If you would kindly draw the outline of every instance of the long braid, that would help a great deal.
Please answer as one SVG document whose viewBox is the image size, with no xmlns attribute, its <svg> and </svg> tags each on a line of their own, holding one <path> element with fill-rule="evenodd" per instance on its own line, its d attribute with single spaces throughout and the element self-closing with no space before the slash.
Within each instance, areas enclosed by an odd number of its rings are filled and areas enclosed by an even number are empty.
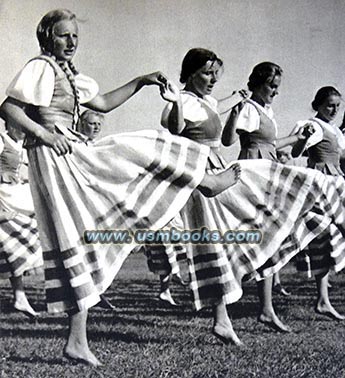
<svg viewBox="0 0 345 378">
<path fill-rule="evenodd" d="M 73 93 L 75 101 L 74 104 L 73 115 L 74 113 L 73 120 L 72 129 L 75 130 L 78 122 L 79 122 L 81 113 L 80 108 L 80 99 L 78 89 L 76 85 L 74 76 L 78 74 L 78 72 L 72 62 L 67 62 L 67 66 L 64 62 L 58 62 L 59 65 L 64 72 L 71 86 Z"/>
</svg>

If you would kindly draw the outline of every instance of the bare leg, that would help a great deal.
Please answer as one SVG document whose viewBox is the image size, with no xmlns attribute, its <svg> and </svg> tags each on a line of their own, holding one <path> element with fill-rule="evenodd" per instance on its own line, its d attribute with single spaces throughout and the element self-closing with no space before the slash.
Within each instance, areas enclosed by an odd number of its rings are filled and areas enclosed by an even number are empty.
<svg viewBox="0 0 345 378">
<path fill-rule="evenodd" d="M 88 310 L 80 312 L 74 313 L 68 313 L 69 321 L 69 334 L 67 342 L 64 349 L 64 356 L 70 359 L 88 364 L 94 366 L 99 366 L 102 364 L 100 362 L 89 349 L 86 331 L 86 326 Z"/>
<path fill-rule="evenodd" d="M 337 320 L 344 320 L 345 316 L 342 315 L 337 312 L 330 302 L 329 298 L 328 289 L 328 284 L 329 272 L 318 275 L 315 276 L 317 286 L 318 296 L 315 311 L 320 314 L 323 314 Z"/>
<path fill-rule="evenodd" d="M 10 280 L 13 291 L 14 297 L 14 308 L 19 311 L 32 318 L 38 316 L 38 313 L 31 307 L 30 303 L 29 303 L 24 290 L 24 286 L 22 276 L 18 276 L 20 277 L 11 277 Z"/>
<path fill-rule="evenodd" d="M 214 175 L 210 175 L 206 173 L 201 183 L 198 187 L 202 194 L 207 197 L 211 197 L 215 196 L 219 194 L 223 191 L 236 184 L 240 177 L 241 171 L 240 164 L 234 164 L 224 171 L 218 174 Z"/>
<path fill-rule="evenodd" d="M 260 313 L 258 319 L 259 322 L 266 324 L 271 327 L 281 332 L 291 332 L 291 328 L 281 322 L 281 321 L 276 314 L 273 307 L 272 298 L 272 283 L 273 279 L 272 276 L 257 282 L 259 301 L 260 299 Z"/>
<path fill-rule="evenodd" d="M 212 331 L 215 336 L 220 339 L 223 343 L 227 344 L 231 343 L 239 346 L 243 345 L 242 341 L 239 339 L 234 330 L 230 319 L 228 315 L 227 309 L 225 304 L 222 300 L 219 304 L 213 307 L 213 313 L 214 323 Z"/>
<path fill-rule="evenodd" d="M 168 303 L 173 306 L 177 306 L 177 304 L 174 300 L 171 295 L 170 289 L 169 285 L 170 286 L 171 275 L 169 274 L 167 275 L 160 275 L 160 286 L 161 284 L 159 297 L 161 301 L 168 302 Z"/>
</svg>

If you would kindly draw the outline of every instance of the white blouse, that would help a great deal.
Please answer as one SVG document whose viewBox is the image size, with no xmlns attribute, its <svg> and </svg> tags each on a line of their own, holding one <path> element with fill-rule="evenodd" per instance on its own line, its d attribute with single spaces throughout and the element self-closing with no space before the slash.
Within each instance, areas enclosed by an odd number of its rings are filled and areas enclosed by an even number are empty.
<svg viewBox="0 0 345 378">
<path fill-rule="evenodd" d="M 203 99 L 194 94 L 190 92 L 185 91 L 181 91 L 181 98 L 183 113 L 183 119 L 192 123 L 199 123 L 204 121 L 208 119 L 208 115 L 205 109 L 201 106 L 201 102 L 205 104 L 215 112 L 217 112 L 217 106 L 218 104 L 217 100 L 210 96 L 206 95 Z M 166 128 L 168 128 L 168 121 L 169 115 L 172 109 L 173 105 L 172 103 L 168 103 L 164 109 L 161 118 L 161 125 Z"/>
<path fill-rule="evenodd" d="M 33 59 L 26 64 L 22 70 L 18 73 L 10 84 L 6 91 L 7 96 L 14 98 L 22 102 L 38 106 L 48 107 L 50 104 L 53 96 L 55 81 L 55 73 L 53 67 L 46 61 L 42 59 Z M 98 85 L 94 79 L 82 74 L 77 74 L 75 77 L 76 86 L 78 90 L 81 104 L 86 103 L 90 101 L 97 96 L 99 89 Z"/>
<path fill-rule="evenodd" d="M 272 108 L 269 106 L 264 107 L 257 103 L 249 99 L 247 99 L 238 117 L 236 124 L 236 129 L 242 130 L 250 133 L 260 129 L 260 115 L 257 109 L 261 110 L 266 116 L 272 120 L 275 127 L 277 134 L 277 126 Z"/>
</svg>

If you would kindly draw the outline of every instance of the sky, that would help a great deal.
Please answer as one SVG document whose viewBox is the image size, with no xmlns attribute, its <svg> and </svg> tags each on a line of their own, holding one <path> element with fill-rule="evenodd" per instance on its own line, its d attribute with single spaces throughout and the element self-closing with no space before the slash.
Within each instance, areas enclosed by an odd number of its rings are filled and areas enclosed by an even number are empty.
<svg viewBox="0 0 345 378">
<path fill-rule="evenodd" d="M 272 61 L 280 65 L 284 71 L 280 93 L 272 105 L 279 128 L 279 136 L 287 136 L 297 120 L 310 118 L 313 114 L 310 104 L 318 88 L 327 85 L 333 85 L 345 94 L 344 68 L 345 64 L 345 0 L 131 0 L 69 0 L 65 1 L 47 0 L 0 0 L 1 71 L 0 78 L 0 102 L 5 98 L 5 90 L 13 77 L 29 59 L 39 54 L 39 49 L 35 34 L 37 24 L 44 14 L 53 9 L 66 8 L 75 13 L 79 21 L 79 46 L 74 62 L 79 71 L 94 78 L 99 84 L 101 94 L 111 90 L 138 76 L 159 70 L 163 72 L 177 84 L 183 57 L 190 48 L 201 47 L 213 50 L 224 62 L 224 73 L 213 94 L 218 100 L 228 96 L 235 90 L 245 88 L 252 68 L 261 61 Z M 106 115 L 106 123 L 102 135 L 143 129 L 160 128 L 160 115 L 165 103 L 160 97 L 157 87 L 146 87 L 121 107 Z M 235 158 L 238 152 L 238 144 L 224 150 L 225 156 L 230 159 Z M 336 122 L 341 122 L 344 109 L 343 105 Z"/>
</svg>

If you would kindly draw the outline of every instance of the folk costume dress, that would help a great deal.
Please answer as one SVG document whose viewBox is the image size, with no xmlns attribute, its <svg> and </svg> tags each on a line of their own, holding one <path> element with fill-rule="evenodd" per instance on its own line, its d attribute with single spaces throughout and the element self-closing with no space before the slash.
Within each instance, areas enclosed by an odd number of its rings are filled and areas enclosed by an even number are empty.
<svg viewBox="0 0 345 378">
<path fill-rule="evenodd" d="M 250 230 L 259 230 L 262 236 L 261 243 L 232 243 L 225 240 L 218 242 L 207 241 L 199 244 L 186 244 L 192 290 L 195 308 L 199 309 L 216 304 L 221 300 L 227 304 L 235 302 L 242 296 L 242 280 L 254 277 L 260 279 L 273 272 L 260 269 L 274 256 L 278 256 L 277 266 L 285 264 L 291 257 L 299 252 L 329 224 L 344 232 L 344 205 L 340 195 L 345 188 L 344 183 L 316 171 L 299 168 L 292 168 L 273 162 L 275 151 L 272 135 L 262 148 L 251 142 L 248 149 L 250 155 L 269 157 L 271 159 L 241 160 L 237 162 L 241 165 L 241 179 L 237 184 L 213 198 L 207 198 L 198 191 L 193 192 L 181 213 L 185 228 L 190 230 L 203 229 L 219 231 L 221 236 L 227 231 Z M 181 91 L 185 129 L 180 134 L 212 149 L 207 164 L 208 172 L 215 173 L 227 166 L 219 153 L 221 141 L 222 126 L 217 110 L 217 101 L 208 95 L 201 99 L 192 93 Z M 325 219 L 321 226 L 316 227 L 314 221 L 321 212 Z M 166 125 L 170 108 L 169 104 L 162 117 L 162 124 Z M 264 121 L 270 124 L 270 119 L 265 114 Z M 259 119 L 261 115 L 254 109 Z M 267 124 L 266 134 L 270 134 Z"/>
<path fill-rule="evenodd" d="M 207 244 L 187 246 L 191 257 L 192 286 L 196 309 L 223 299 L 228 304 L 238 300 L 242 293 L 241 280 L 263 265 L 278 249 L 298 223 L 302 231 L 306 230 L 310 241 L 332 223 L 342 231 L 345 215 L 340 195 L 344 192 L 345 184 L 315 170 L 293 170 L 266 160 L 259 161 L 254 169 L 251 161 L 241 161 L 242 174 L 241 182 L 214 198 L 208 199 L 195 189 L 204 176 L 206 164 L 213 170 L 218 158 L 208 145 L 201 143 L 202 134 L 196 143 L 188 139 L 153 130 L 109 136 L 89 145 L 73 130 L 78 102 L 87 103 L 98 93 L 98 86 L 91 78 L 72 72 L 68 66 L 60 67 L 51 57 L 41 56 L 29 62 L 13 81 L 7 91 L 7 95 L 26 104 L 27 115 L 53 133 L 62 133 L 73 142 L 73 153 L 58 157 L 53 149 L 43 145 L 32 137 L 28 139 L 29 175 L 45 265 L 46 292 L 49 311 L 84 310 L 100 301 L 99 295 L 110 285 L 124 260 L 136 245 L 128 243 L 124 244 L 87 243 L 83 237 L 85 230 L 126 230 L 132 233 L 139 229 L 160 229 L 176 216 L 184 206 L 183 221 L 186 228 L 194 229 L 206 226 L 213 230 L 244 229 L 261 229 L 263 236 L 261 244 Z M 304 222 L 310 209 L 315 207 L 328 220 L 313 233 Z M 195 99 L 201 112 L 202 122 L 217 122 L 217 114 L 212 107 Z M 212 128 L 206 139 L 216 139 L 217 135 Z M 298 237 L 300 247 L 306 239 Z M 191 118 L 191 125 L 200 123 Z"/>
<path fill-rule="evenodd" d="M 98 94 L 98 85 L 93 79 L 81 74 L 73 75 L 68 66 L 60 67 L 52 57 L 42 55 L 30 61 L 18 74 L 8 88 L 7 95 L 27 104 L 26 109 L 28 116 L 53 133 L 62 133 L 73 142 L 73 153 L 58 157 L 53 150 L 31 136 L 27 140 L 30 182 L 43 252 L 44 262 L 48 311 L 53 312 L 72 310 L 85 310 L 100 301 L 100 296 L 112 282 L 126 257 L 134 247 L 135 243 L 118 244 L 86 243 L 83 233 L 87 230 L 126 230 L 131 233 L 139 229 L 159 229 L 169 222 L 183 206 L 204 175 L 206 162 L 209 152 L 208 148 L 179 137 L 175 137 L 164 131 L 149 130 L 106 137 L 90 145 L 83 142 L 84 138 L 73 130 L 76 105 L 77 101 L 72 83 L 77 87 L 80 103 L 86 103 Z"/>
<path fill-rule="evenodd" d="M 26 271 L 33 270 L 43 266 L 42 253 L 38 236 L 37 223 L 34 216 L 34 207 L 30 190 L 29 184 L 24 182 L 20 175 L 20 169 L 24 161 L 22 141 L 17 142 L 10 137 L 7 133 L 1 133 L 0 136 L 0 278 L 20 277 Z"/>
<path fill-rule="evenodd" d="M 295 129 L 296 131 L 307 123 L 311 123 L 315 131 L 313 135 L 311 135 L 306 143 L 306 148 L 308 155 L 308 167 L 319 170 L 325 174 L 344 178 L 344 174 L 341 169 L 340 164 L 340 158 L 345 149 L 345 137 L 337 126 L 323 121 L 317 118 L 313 118 L 309 120 L 297 122 Z M 297 268 L 301 271 L 308 271 L 309 274 L 319 274 L 327 272 L 332 268 L 336 273 L 344 268 L 345 262 L 345 244 L 334 251 L 333 240 L 342 240 L 342 236 L 337 229 L 332 226 L 318 237 L 312 241 L 306 250 L 308 265 L 302 253 L 297 262 Z"/>
</svg>

